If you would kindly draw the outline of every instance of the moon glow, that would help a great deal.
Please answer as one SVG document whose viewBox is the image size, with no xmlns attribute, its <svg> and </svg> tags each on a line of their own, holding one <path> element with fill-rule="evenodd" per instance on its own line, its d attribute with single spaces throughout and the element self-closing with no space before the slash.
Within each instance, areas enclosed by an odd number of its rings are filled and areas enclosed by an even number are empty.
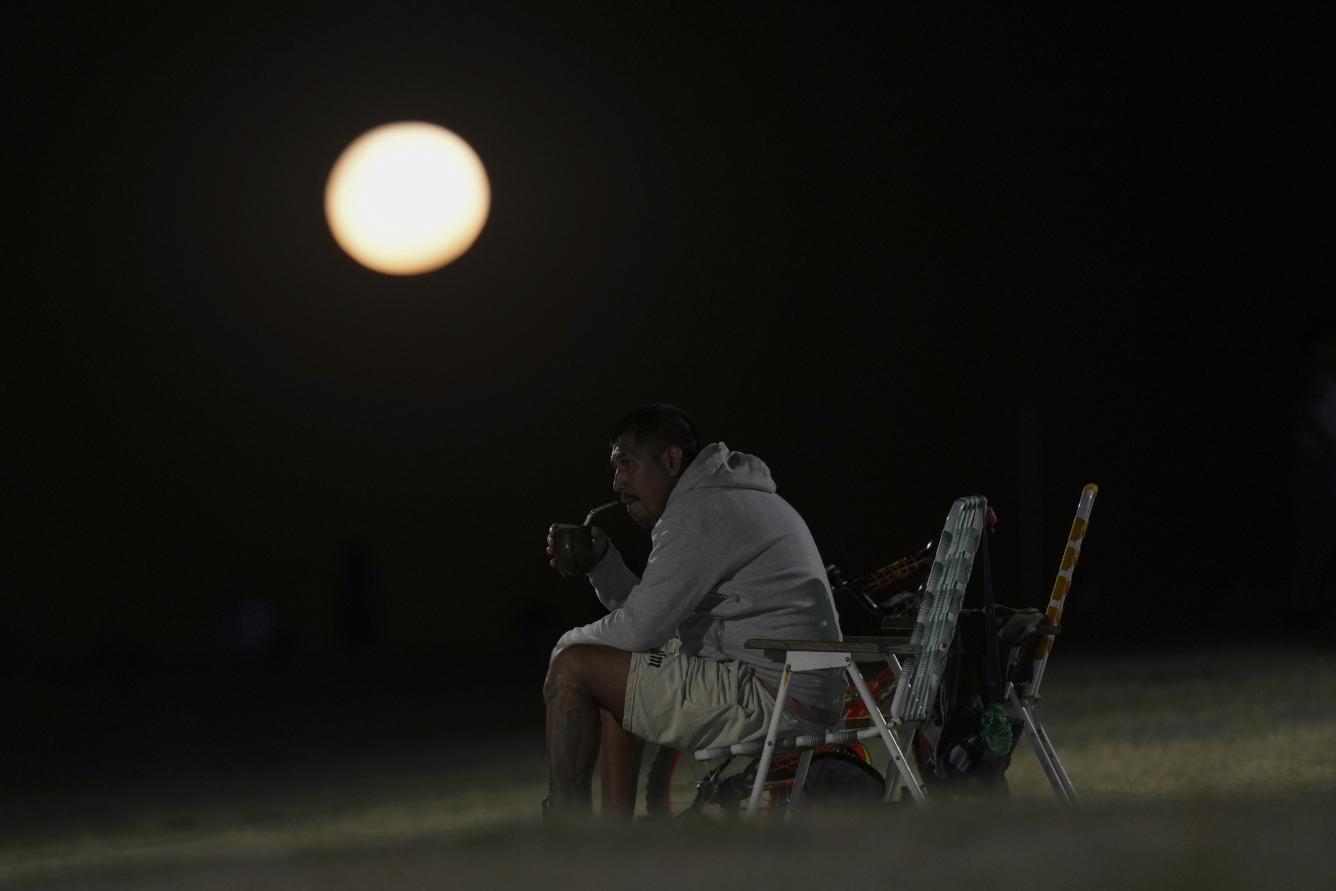
<svg viewBox="0 0 1336 891">
<path fill-rule="evenodd" d="M 371 269 L 391 275 L 416 275 L 439 269 L 458 258 L 474 244 L 486 221 L 490 205 L 490 185 L 480 158 L 464 140 L 447 129 L 426 122 L 399 122 L 376 127 L 354 140 L 339 157 L 329 174 L 325 194 L 326 219 L 337 243 L 358 262 Z"/>
</svg>

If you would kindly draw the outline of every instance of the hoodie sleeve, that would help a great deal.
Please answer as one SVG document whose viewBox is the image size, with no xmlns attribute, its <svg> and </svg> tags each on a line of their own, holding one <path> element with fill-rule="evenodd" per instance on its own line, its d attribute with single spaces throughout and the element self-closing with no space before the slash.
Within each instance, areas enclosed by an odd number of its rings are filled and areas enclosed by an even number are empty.
<svg viewBox="0 0 1336 891">
<path fill-rule="evenodd" d="M 607 609 L 612 610 L 619 608 L 624 604 L 632 588 L 641 581 L 625 564 L 621 554 L 609 538 L 607 550 L 602 558 L 588 574 L 590 580 L 599 599 Z"/>
<path fill-rule="evenodd" d="M 598 621 L 569 631 L 560 638 L 552 654 L 553 658 L 563 649 L 574 644 L 598 644 L 630 652 L 643 651 L 662 646 L 671 637 L 707 594 L 716 589 L 726 572 L 718 536 L 711 534 L 708 519 L 688 511 L 678 511 L 679 517 L 662 521 L 653 535 L 653 545 L 642 580 L 630 590 L 623 605 Z"/>
</svg>

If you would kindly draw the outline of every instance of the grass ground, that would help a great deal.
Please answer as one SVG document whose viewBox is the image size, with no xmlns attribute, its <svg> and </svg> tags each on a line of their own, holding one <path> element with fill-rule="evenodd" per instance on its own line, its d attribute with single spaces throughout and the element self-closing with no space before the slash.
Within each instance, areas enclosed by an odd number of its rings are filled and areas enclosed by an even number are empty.
<svg viewBox="0 0 1336 891">
<path fill-rule="evenodd" d="M 173 759 L 174 745 L 151 751 L 116 785 L 20 783 L 5 804 L 0 850 L 0 884 L 52 888 L 175 888 L 558 887 L 691 887 L 827 885 L 881 875 L 890 862 L 908 887 L 971 880 L 1009 888 L 1041 882 L 1060 887 L 1329 887 L 1336 883 L 1336 660 L 1331 650 L 1239 650 L 1219 647 L 1137 659 L 1054 660 L 1040 712 L 1086 804 L 1076 813 L 1058 808 L 1033 757 L 1023 748 L 1009 773 L 1014 799 L 920 810 L 898 808 L 795 826 L 724 827 L 701 833 L 640 824 L 624 830 L 596 826 L 543 832 L 536 816 L 545 781 L 541 739 L 498 720 L 500 732 L 485 740 L 463 739 L 456 722 L 436 719 L 397 735 L 347 728 L 341 744 L 260 749 L 230 764 Z M 221 725 L 200 732 L 217 739 L 214 755 L 234 748 Z M 317 714 L 299 722 L 328 737 Z M 202 737 L 184 740 L 192 752 L 209 751 Z"/>
</svg>

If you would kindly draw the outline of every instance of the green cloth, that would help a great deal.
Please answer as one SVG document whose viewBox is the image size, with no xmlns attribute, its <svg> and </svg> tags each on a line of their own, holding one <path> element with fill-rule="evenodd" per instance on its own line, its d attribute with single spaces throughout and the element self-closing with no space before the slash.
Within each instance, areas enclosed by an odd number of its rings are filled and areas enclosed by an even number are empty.
<svg viewBox="0 0 1336 891">
<path fill-rule="evenodd" d="M 1011 723 L 1007 717 L 1004 706 L 1000 703 L 993 703 L 984 710 L 980 717 L 979 737 L 989 752 L 995 755 L 1007 755 L 1012 749 L 1015 741 L 1013 735 Z"/>
</svg>

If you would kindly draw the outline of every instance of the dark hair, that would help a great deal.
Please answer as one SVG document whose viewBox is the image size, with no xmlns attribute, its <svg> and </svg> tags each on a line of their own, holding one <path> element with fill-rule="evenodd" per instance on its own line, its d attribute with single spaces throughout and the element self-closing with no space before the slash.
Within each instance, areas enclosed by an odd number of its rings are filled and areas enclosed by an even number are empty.
<svg viewBox="0 0 1336 891">
<path fill-rule="evenodd" d="M 677 446 L 682 450 L 684 467 L 691 462 L 700 450 L 700 442 L 694 426 L 687 414 L 679 407 L 665 403 L 655 403 L 636 408 L 621 418 L 613 429 L 609 444 L 615 444 L 624 434 L 631 433 L 637 445 L 648 445 L 658 453 L 671 446 Z"/>
</svg>

